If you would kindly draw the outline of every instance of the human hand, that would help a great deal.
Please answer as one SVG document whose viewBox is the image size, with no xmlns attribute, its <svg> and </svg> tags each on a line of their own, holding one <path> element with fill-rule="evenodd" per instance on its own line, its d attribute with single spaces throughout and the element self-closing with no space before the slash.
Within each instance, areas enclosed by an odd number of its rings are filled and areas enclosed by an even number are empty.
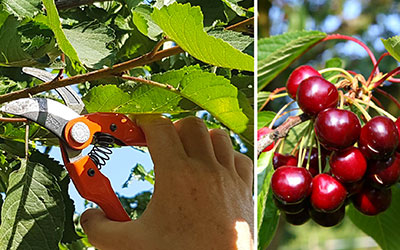
<svg viewBox="0 0 400 250">
<path fill-rule="evenodd" d="M 224 131 L 219 129 L 208 131 L 202 119 L 191 117 L 185 118 L 173 124 L 169 119 L 158 116 L 142 116 L 137 119 L 137 124 L 143 129 L 154 165 L 155 179 L 154 193 L 146 209 L 140 218 L 134 221 L 126 222 L 117 222 L 107 219 L 102 211 L 98 209 L 90 209 L 81 215 L 81 224 L 91 243 L 98 248 L 104 250 L 116 249 L 121 250 L 172 250 L 207 250 L 211 249 L 226 250 L 236 249 L 243 250 L 253 249 L 253 202 L 252 198 L 253 162 L 246 156 L 234 151 L 229 137 Z"/>
</svg>

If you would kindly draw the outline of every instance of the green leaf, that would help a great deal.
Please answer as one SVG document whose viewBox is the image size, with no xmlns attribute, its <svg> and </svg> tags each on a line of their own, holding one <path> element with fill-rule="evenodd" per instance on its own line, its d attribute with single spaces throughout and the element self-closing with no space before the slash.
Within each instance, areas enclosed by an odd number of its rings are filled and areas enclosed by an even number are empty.
<svg viewBox="0 0 400 250">
<path fill-rule="evenodd" d="M 215 1 L 193 0 L 176 0 L 177 3 L 184 4 L 188 3 L 192 6 L 197 6 L 201 8 L 201 12 L 203 13 L 204 17 L 204 18 L 203 22 L 205 27 L 209 27 L 213 26 L 217 23 L 228 23 L 227 14 L 225 10 L 225 6 L 223 2 L 219 0 Z M 168 5 L 168 1 L 163 1 L 167 4 L 164 5 Z"/>
<path fill-rule="evenodd" d="M 305 135 L 307 128 L 310 122 L 311 121 L 306 121 L 290 129 L 290 130 L 284 142 L 285 144 L 285 152 L 283 153 L 290 153 L 294 148 L 299 141 L 301 137 Z"/>
<path fill-rule="evenodd" d="M 352 205 L 347 209 L 346 213 L 350 218 L 354 224 L 368 235 L 372 237 L 379 245 L 383 250 L 395 250 L 399 249 L 400 243 L 400 230 L 398 230 L 400 223 L 400 217 L 399 213 L 400 209 L 400 185 L 398 184 L 392 187 L 392 202 L 388 210 L 376 216 L 367 216 L 362 214 Z"/>
<path fill-rule="evenodd" d="M 271 93 L 272 92 L 262 91 L 258 91 L 257 96 L 257 109 L 260 109 L 261 107 L 265 102 L 268 98 Z"/>
<path fill-rule="evenodd" d="M 92 88 L 84 98 L 85 105 L 89 112 L 109 112 L 132 113 L 178 113 L 185 112 L 197 109 L 196 105 L 208 111 L 221 122 L 235 132 L 239 134 L 246 130 L 249 119 L 244 114 L 239 107 L 238 100 L 238 91 L 228 80 L 221 76 L 202 71 L 200 68 L 193 66 L 191 67 L 185 67 L 179 70 L 171 71 L 161 74 L 152 76 L 152 80 L 160 83 L 167 84 L 177 89 L 177 91 L 141 84 L 135 85 L 126 89 L 129 94 L 115 86 L 101 86 Z"/>
<path fill-rule="evenodd" d="M 297 32 L 284 33 L 284 34 L 258 40 L 258 89 L 263 89 L 270 82 L 281 72 L 286 68 L 304 52 L 313 45 L 325 37 L 326 37 L 326 34 L 318 31 L 295 31 Z"/>
<path fill-rule="evenodd" d="M 381 39 L 381 40 L 384 45 L 384 46 L 386 49 L 390 54 L 393 57 L 398 61 L 400 62 L 400 36 L 395 36 L 387 39 Z"/>
<path fill-rule="evenodd" d="M 140 32 L 145 35 L 151 39 L 155 41 L 159 40 L 158 37 L 162 32 L 162 31 L 158 25 L 154 23 L 154 22 L 151 17 L 151 14 L 153 10 L 150 6 L 145 4 L 142 4 L 137 7 L 136 7 L 132 13 L 134 23 Z"/>
<path fill-rule="evenodd" d="M 82 64 L 79 59 L 78 54 L 74 48 L 68 40 L 62 29 L 59 15 L 55 5 L 54 0 L 43 0 L 43 3 L 46 9 L 47 16 L 38 16 L 37 21 L 40 21 L 50 27 L 55 35 L 58 45 L 65 55 L 72 61 L 74 65 L 78 64 L 80 65 Z"/>
<path fill-rule="evenodd" d="M 36 249 L 51 250 L 58 249 L 58 245 L 62 235 L 64 223 L 64 204 L 60 189 L 54 176 L 50 174 L 47 168 L 37 163 L 28 163 L 22 161 L 20 169 L 10 174 L 9 185 L 4 203 L 2 209 L 0 231 L 0 249 Z"/>
<path fill-rule="evenodd" d="M 236 49 L 252 55 L 254 54 L 253 47 L 254 49 L 254 39 L 249 36 L 244 35 L 238 32 L 222 29 L 224 30 L 213 30 L 207 33 L 215 38 L 219 38 L 223 40 L 231 45 Z"/>
<path fill-rule="evenodd" d="M 100 24 L 94 25 L 86 25 L 82 23 L 80 25 L 67 29 L 66 27 L 64 30 L 65 35 L 69 41 L 75 49 L 82 63 L 89 68 L 98 69 L 102 68 L 105 65 L 111 66 L 111 61 L 107 61 L 107 57 L 111 56 L 111 50 L 107 48 L 107 44 L 111 43 L 115 39 L 114 31 L 110 28 L 106 26 Z"/>
<path fill-rule="evenodd" d="M 237 3 L 241 1 L 242 0 L 222 0 L 227 6 L 233 10 L 236 14 L 240 16 L 244 16 L 246 15 L 246 11 L 240 6 Z"/>
<path fill-rule="evenodd" d="M 253 57 L 252 57 L 241 52 L 222 40 L 209 35 L 204 30 L 203 24 L 202 22 L 203 16 L 199 7 L 191 7 L 189 3 L 184 5 L 175 3 L 161 9 L 162 10 L 154 9 L 152 16 L 154 22 L 166 33 L 168 37 L 175 41 L 180 47 L 194 57 L 201 61 L 221 67 L 250 71 L 254 71 Z"/>
<path fill-rule="evenodd" d="M 36 14 L 40 12 L 41 8 L 41 0 L 2 0 L 2 4 L 7 12 L 14 15 L 20 19 L 27 17 L 33 18 Z"/>
<path fill-rule="evenodd" d="M 325 62 L 325 68 L 343 68 L 343 63 L 342 59 L 338 58 L 335 57 L 330 59 Z M 323 73 L 322 76 L 326 79 L 328 79 L 338 74 L 340 74 L 340 72 L 335 71 L 331 71 L 329 72 Z M 334 79 L 333 83 L 336 83 L 338 79 Z"/>
<path fill-rule="evenodd" d="M 131 173 L 129 174 L 128 178 L 122 186 L 122 188 L 126 188 L 130 185 L 133 180 L 134 179 L 143 181 L 147 181 L 151 184 L 154 185 L 154 171 L 152 170 L 149 172 L 147 172 L 143 166 L 142 164 L 137 163 L 136 166 L 131 169 Z"/>
<path fill-rule="evenodd" d="M 273 200 L 273 195 L 271 190 L 268 190 L 267 199 L 265 202 L 265 206 L 264 213 L 261 224 L 258 230 L 258 250 L 262 250 L 266 249 L 268 245 L 269 245 L 273 238 L 277 229 L 280 216 L 280 213 Z"/>
<path fill-rule="evenodd" d="M 262 112 L 258 112 L 258 119 L 257 130 L 262 129 L 260 128 L 265 127 L 269 125 L 275 116 L 276 114 L 272 111 L 260 111 Z"/>
</svg>

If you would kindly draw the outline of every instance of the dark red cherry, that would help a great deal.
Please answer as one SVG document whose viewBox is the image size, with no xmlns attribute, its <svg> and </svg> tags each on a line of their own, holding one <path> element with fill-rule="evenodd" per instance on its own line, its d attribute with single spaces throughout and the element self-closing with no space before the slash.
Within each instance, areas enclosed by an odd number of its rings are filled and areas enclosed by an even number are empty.
<svg viewBox="0 0 400 250">
<path fill-rule="evenodd" d="M 298 87 L 302 81 L 310 77 L 311 76 L 321 76 L 319 72 L 312 67 L 308 65 L 302 65 L 295 69 L 290 75 L 287 81 L 286 86 L 287 91 L 289 96 L 293 99 L 296 100 L 296 95 Z"/>
<path fill-rule="evenodd" d="M 307 114 L 312 116 L 316 115 L 321 111 L 328 108 L 333 108 L 337 106 L 338 100 L 338 92 L 335 86 L 331 83 L 323 78 L 319 76 L 312 76 L 302 81 L 298 88 L 297 95 L 297 102 L 300 108 Z"/>
<path fill-rule="evenodd" d="M 353 112 L 346 110 L 342 110 L 334 108 L 330 108 L 320 112 L 317 117 L 315 121 L 314 127 L 316 135 L 321 144 L 326 148 L 330 150 L 339 150 L 344 149 L 353 145 L 359 138 L 361 130 L 361 126 L 360 122 L 358 118 Z"/>
<path fill-rule="evenodd" d="M 296 157 L 292 155 L 285 155 L 278 153 L 275 152 L 273 158 L 273 166 L 275 170 L 280 167 L 283 166 L 297 166 L 297 157 Z"/>
<path fill-rule="evenodd" d="M 391 156 L 397 148 L 399 143 L 399 135 L 395 123 L 390 119 L 384 116 L 376 116 L 370 120 L 362 127 L 359 142 L 359 147 L 361 151 L 367 159 L 385 159 Z"/>
<path fill-rule="evenodd" d="M 330 165 L 332 174 L 341 182 L 355 182 L 361 180 L 365 173 L 367 168 L 367 163 L 363 155 L 360 150 L 354 147 L 350 147 L 341 151 L 335 152 L 330 159 Z"/>
<path fill-rule="evenodd" d="M 270 133 L 273 130 L 267 127 L 263 127 L 257 131 L 257 140 L 259 141 L 261 137 L 265 135 Z M 275 144 L 276 143 L 272 143 L 272 144 L 265 148 L 262 152 L 266 152 L 272 150 Z"/>
<path fill-rule="evenodd" d="M 364 185 L 363 189 L 358 193 L 352 196 L 352 201 L 355 208 L 359 210 L 363 214 L 371 216 L 376 215 L 384 211 L 390 207 L 392 194 L 391 189 L 379 189 L 366 185 Z"/>
<path fill-rule="evenodd" d="M 282 166 L 277 169 L 272 176 L 271 181 L 271 187 L 274 194 L 278 199 L 284 203 L 296 203 L 301 201 L 305 198 L 310 194 L 311 188 L 312 177 L 307 169 L 290 166 Z"/>
<path fill-rule="evenodd" d="M 310 219 L 310 215 L 309 214 L 308 209 L 303 209 L 301 212 L 294 214 L 283 213 L 285 218 L 287 222 L 293 225 L 301 225 L 305 223 Z"/>
<path fill-rule="evenodd" d="M 316 148 L 312 148 L 310 158 L 309 168 L 308 169 L 309 171 L 313 177 L 319 174 L 318 152 L 318 149 Z M 321 152 L 321 171 L 323 172 L 325 168 L 326 164 L 326 155 L 322 149 Z M 303 162 L 302 167 L 306 168 L 309 157 L 309 149 L 307 149 L 306 152 L 305 157 Z"/>
<path fill-rule="evenodd" d="M 329 213 L 318 211 L 311 207 L 310 210 L 310 215 L 313 221 L 314 221 L 318 224 L 325 227 L 331 227 L 339 224 L 343 219 L 345 215 L 345 207 L 343 204 L 339 209 L 333 212 Z"/>
<path fill-rule="evenodd" d="M 375 186 L 379 188 L 384 188 L 389 187 L 395 184 L 399 180 L 400 176 L 400 153 L 395 152 L 397 153 L 386 160 L 371 160 L 368 162 L 367 179 Z"/>
<path fill-rule="evenodd" d="M 347 196 L 347 192 L 344 186 L 335 178 L 327 174 L 319 174 L 313 178 L 312 185 L 312 189 L 311 196 L 310 200 L 312 205 L 316 210 L 324 212 L 332 212 L 338 209 L 344 202 Z"/>
<path fill-rule="evenodd" d="M 400 117 L 398 117 L 395 123 L 397 130 L 398 130 L 399 138 L 400 140 Z M 398 152 L 400 152 L 400 144 L 399 142 L 397 149 Z"/>
<path fill-rule="evenodd" d="M 364 178 L 356 182 L 348 183 L 342 183 L 343 185 L 346 189 L 349 197 L 361 191 L 365 181 Z"/>
<path fill-rule="evenodd" d="M 288 214 L 295 214 L 300 212 L 306 208 L 308 207 L 309 200 L 307 199 L 305 199 L 298 203 L 284 203 L 280 201 L 275 197 L 273 197 L 274 202 L 277 208 L 282 211 Z"/>
</svg>

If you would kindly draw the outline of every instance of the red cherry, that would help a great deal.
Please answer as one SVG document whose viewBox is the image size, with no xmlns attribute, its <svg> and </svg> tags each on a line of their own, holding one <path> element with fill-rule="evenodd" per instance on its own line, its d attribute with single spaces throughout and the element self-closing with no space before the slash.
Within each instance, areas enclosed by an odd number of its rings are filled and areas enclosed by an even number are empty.
<svg viewBox="0 0 400 250">
<path fill-rule="evenodd" d="M 261 137 L 265 135 L 270 133 L 273 130 L 267 127 L 263 127 L 257 131 L 257 140 L 259 141 Z M 272 150 L 275 144 L 274 141 L 272 144 L 265 148 L 262 152 L 266 152 Z"/>
<path fill-rule="evenodd" d="M 363 189 L 358 193 L 352 196 L 352 201 L 355 208 L 359 210 L 363 214 L 372 216 L 380 213 L 388 209 L 391 203 L 391 198 L 392 194 L 391 189 L 378 189 L 371 187 L 367 185 L 364 185 Z"/>
<path fill-rule="evenodd" d="M 305 113 L 313 116 L 318 114 L 321 111 L 328 108 L 333 108 L 337 106 L 338 100 L 338 92 L 335 86 L 331 83 L 323 78 L 319 76 L 312 76 L 302 81 L 298 88 L 297 95 L 297 102 L 299 106 Z"/>
<path fill-rule="evenodd" d="M 303 65 L 298 67 L 290 74 L 290 75 L 287 81 L 286 86 L 287 91 L 289 95 L 292 99 L 296 100 L 296 95 L 298 87 L 302 81 L 310 77 L 311 76 L 321 76 L 321 74 L 316 70 L 312 67 L 307 65 Z"/>
<path fill-rule="evenodd" d="M 342 110 L 334 108 L 330 108 L 320 112 L 317 117 L 315 123 L 314 129 L 318 139 L 322 145 L 326 148 L 330 150 L 339 150 L 344 149 L 353 145 L 359 138 L 361 130 L 361 126 L 360 122 L 358 118 L 353 112 L 346 110 Z"/>
<path fill-rule="evenodd" d="M 345 187 L 348 193 L 348 197 L 349 197 L 355 194 L 360 192 L 362 190 L 365 180 L 363 179 L 360 180 L 356 182 L 348 183 L 342 183 L 344 187 Z"/>
<path fill-rule="evenodd" d="M 400 117 L 398 117 L 395 123 L 396 127 L 398 131 L 399 137 L 400 139 Z M 398 152 L 400 152 L 400 144 L 399 142 L 397 149 Z"/>
<path fill-rule="evenodd" d="M 399 143 L 399 135 L 396 126 L 394 122 L 388 118 L 384 116 L 376 116 L 370 120 L 362 127 L 359 142 L 359 147 L 361 151 L 367 159 L 385 159 L 391 156 L 397 148 Z"/>
<path fill-rule="evenodd" d="M 316 210 L 324 212 L 332 212 L 338 209 L 344 202 L 347 196 L 347 192 L 343 185 L 337 180 L 333 177 L 327 174 L 319 174 L 313 178 L 312 185 L 312 189 L 311 196 L 310 200 L 312 205 Z"/>
<path fill-rule="evenodd" d="M 311 174 L 313 177 L 319 174 L 319 170 L 318 153 L 318 149 L 316 148 L 312 148 L 310 158 L 309 169 L 308 169 Z M 321 171 L 323 172 L 325 168 L 326 164 L 326 154 L 321 149 Z M 305 157 L 303 162 L 302 167 L 306 168 L 309 156 L 309 149 L 307 149 L 306 152 Z"/>
<path fill-rule="evenodd" d="M 273 195 L 273 199 L 275 204 L 278 209 L 286 213 L 287 214 L 296 214 L 308 208 L 308 203 L 309 203 L 308 199 L 304 199 L 304 200 L 298 203 L 290 204 L 292 203 L 286 204 L 280 201 L 274 196 Z"/>
<path fill-rule="evenodd" d="M 330 159 L 330 165 L 332 173 L 339 181 L 344 182 L 355 182 L 361 180 L 365 173 L 367 168 L 367 163 L 363 155 L 360 150 L 354 147 L 346 149 L 342 151 L 335 152 Z"/>
<path fill-rule="evenodd" d="M 396 152 L 393 156 L 386 160 L 372 160 L 368 162 L 367 178 L 373 185 L 379 188 L 386 188 L 395 184 L 399 180 L 400 176 L 400 154 Z"/>
<path fill-rule="evenodd" d="M 273 160 L 273 166 L 275 170 L 280 167 L 283 166 L 297 166 L 297 157 L 296 157 L 292 155 L 285 155 L 278 153 L 274 153 Z"/>
<path fill-rule="evenodd" d="M 286 220 L 289 224 L 296 225 L 301 225 L 305 223 L 310 219 L 310 215 L 309 214 L 308 209 L 304 209 L 298 213 L 294 214 L 283 213 Z"/>
<path fill-rule="evenodd" d="M 345 205 L 342 205 L 339 209 L 335 211 L 330 213 L 318 211 L 311 207 L 310 210 L 310 215 L 313 221 L 314 221 L 318 224 L 325 227 L 331 227 L 339 224 L 343 219 L 345 215 Z"/>
<path fill-rule="evenodd" d="M 290 166 L 282 166 L 277 169 L 272 176 L 271 181 L 271 187 L 274 194 L 278 199 L 284 203 L 296 203 L 301 201 L 309 195 L 311 190 L 312 177 L 307 169 Z"/>
</svg>

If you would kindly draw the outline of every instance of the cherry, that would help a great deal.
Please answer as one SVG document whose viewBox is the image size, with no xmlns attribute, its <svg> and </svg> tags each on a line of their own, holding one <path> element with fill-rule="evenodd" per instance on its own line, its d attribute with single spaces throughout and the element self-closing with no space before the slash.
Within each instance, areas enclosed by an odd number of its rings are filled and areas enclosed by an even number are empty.
<svg viewBox="0 0 400 250">
<path fill-rule="evenodd" d="M 273 197 L 274 202 L 277 208 L 287 214 L 294 214 L 298 213 L 302 211 L 306 208 L 308 207 L 308 203 L 309 203 L 308 199 L 304 199 L 304 200 L 298 203 L 290 204 L 292 203 L 286 204 L 280 201 L 275 197 Z"/>
<path fill-rule="evenodd" d="M 293 99 L 296 100 L 296 95 L 298 87 L 302 81 L 310 77 L 311 76 L 321 76 L 319 72 L 312 67 L 307 65 L 304 65 L 297 67 L 290 75 L 287 81 L 286 86 L 287 91 L 289 96 Z"/>
<path fill-rule="evenodd" d="M 296 157 L 292 155 L 285 155 L 278 153 L 275 152 L 273 158 L 273 166 L 275 170 L 280 167 L 285 165 L 290 166 L 297 166 L 297 157 Z"/>
<path fill-rule="evenodd" d="M 326 148 L 330 150 L 339 150 L 344 149 L 353 145 L 359 138 L 361 130 L 361 126 L 360 122 L 358 118 L 353 112 L 346 110 L 342 110 L 334 108 L 330 108 L 320 112 L 317 117 L 315 121 L 315 127 L 314 127 L 316 135 L 321 144 Z"/>
<path fill-rule="evenodd" d="M 259 141 L 261 137 L 265 135 L 270 133 L 273 130 L 267 127 L 263 127 L 257 131 L 257 140 Z M 272 150 L 275 144 L 276 143 L 272 143 L 272 144 L 265 148 L 262 152 L 266 152 Z"/>
<path fill-rule="evenodd" d="M 307 169 L 290 166 L 282 166 L 277 169 L 272 176 L 271 181 L 271 187 L 274 194 L 281 202 L 286 203 L 296 203 L 301 201 L 309 195 L 311 190 L 312 177 Z"/>
<path fill-rule="evenodd" d="M 309 169 L 308 169 L 311 174 L 313 177 L 319 174 L 318 152 L 318 149 L 316 148 L 312 148 L 310 158 Z M 326 164 L 326 155 L 321 149 L 321 171 L 324 171 Z M 305 157 L 303 162 L 302 167 L 306 168 L 309 156 L 309 149 L 307 149 L 306 152 Z"/>
<path fill-rule="evenodd" d="M 368 162 L 367 178 L 373 185 L 379 188 L 385 188 L 393 185 L 399 180 L 400 176 L 400 153 L 395 152 L 397 153 L 386 160 L 372 160 Z"/>
<path fill-rule="evenodd" d="M 388 118 L 384 116 L 376 116 L 370 120 L 362 127 L 359 142 L 359 147 L 362 152 L 367 159 L 384 159 L 390 157 L 394 152 L 397 148 L 399 143 L 399 135 L 396 126 L 394 122 Z"/>
<path fill-rule="evenodd" d="M 363 155 L 360 150 L 354 147 L 346 149 L 342 151 L 335 152 L 330 159 L 330 165 L 332 173 L 339 181 L 344 182 L 355 182 L 361 180 L 365 173 L 367 168 L 367 163 Z"/>
<path fill-rule="evenodd" d="M 310 208 L 310 215 L 313 221 L 314 221 L 318 224 L 325 227 L 331 227 L 339 224 L 343 219 L 345 215 L 345 207 L 343 204 L 339 209 L 335 211 L 330 213 L 318 211 L 313 208 Z"/>
<path fill-rule="evenodd" d="M 399 137 L 400 139 L 400 117 L 398 117 L 395 123 L 396 127 L 398 131 Z M 397 149 L 398 152 L 400 152 L 400 144 L 399 142 Z"/>
<path fill-rule="evenodd" d="M 301 225 L 305 223 L 310 219 L 310 215 L 309 214 L 308 209 L 304 209 L 300 212 L 295 214 L 283 213 L 285 218 L 287 222 L 293 225 Z"/>
<path fill-rule="evenodd" d="M 307 114 L 313 116 L 317 114 L 321 111 L 328 108 L 333 108 L 337 106 L 338 100 L 338 92 L 335 86 L 331 83 L 323 78 L 319 76 L 312 76 L 302 81 L 298 88 L 297 93 L 297 102 L 300 108 Z"/>
<path fill-rule="evenodd" d="M 333 177 L 327 174 L 319 174 L 313 178 L 312 185 L 311 198 L 310 198 L 312 206 L 317 210 L 323 212 L 332 212 L 338 209 L 344 202 L 347 196 L 347 192 L 343 185 L 339 181 Z"/>
<path fill-rule="evenodd" d="M 391 189 L 379 189 L 366 185 L 364 185 L 363 189 L 358 193 L 352 196 L 352 201 L 355 208 L 359 210 L 362 214 L 373 216 L 371 215 L 376 215 L 388 209 L 391 203 L 391 198 L 392 194 Z"/>
<path fill-rule="evenodd" d="M 345 187 L 348 193 L 348 197 L 349 197 L 355 194 L 360 192 L 361 191 L 365 181 L 364 178 L 356 182 L 348 183 L 342 183 L 344 187 Z"/>
</svg>

